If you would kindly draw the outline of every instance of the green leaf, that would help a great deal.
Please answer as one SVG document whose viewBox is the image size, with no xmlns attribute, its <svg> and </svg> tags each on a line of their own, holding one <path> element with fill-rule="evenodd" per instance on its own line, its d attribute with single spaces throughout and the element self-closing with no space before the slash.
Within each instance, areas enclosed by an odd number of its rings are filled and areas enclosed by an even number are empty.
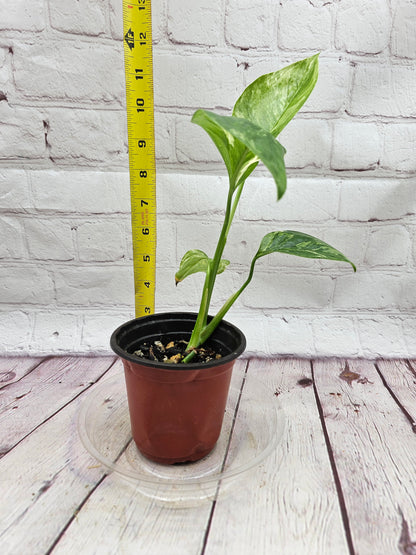
<svg viewBox="0 0 416 555">
<path fill-rule="evenodd" d="M 356 266 L 339 251 L 328 244 L 317 238 L 301 232 L 285 231 L 272 232 L 265 235 L 255 256 L 256 260 L 261 257 L 275 252 L 279 252 L 307 258 L 341 261 L 349 263 L 356 272 Z"/>
<path fill-rule="evenodd" d="M 280 70 L 260 77 L 247 87 L 235 104 L 233 115 L 237 117 L 247 119 L 271 133 L 275 138 L 304 104 L 314 87 L 318 77 L 318 54 L 309 58 L 299 61 Z"/>
<path fill-rule="evenodd" d="M 299 61 L 276 72 L 262 76 L 247 87 L 235 104 L 233 116 L 237 118 L 247 120 L 276 137 L 302 106 L 309 96 L 315 85 L 318 75 L 318 54 L 304 60 Z M 262 158 L 235 133 L 230 132 L 222 123 L 210 116 L 210 112 L 198 109 L 191 120 L 202 127 L 210 136 L 220 153 L 225 163 L 232 184 L 234 188 L 245 181 L 255 168 Z M 286 185 L 286 176 L 283 181 L 279 178 L 276 182 L 278 189 L 278 200 L 283 195 Z"/>
<path fill-rule="evenodd" d="M 207 112 L 203 110 L 197 110 L 192 117 L 192 122 L 202 127 L 207 132 L 219 151 L 225 163 L 230 179 L 235 175 L 240 163 L 246 152 L 246 147 L 235 137 L 214 120 L 208 116 Z"/>
<path fill-rule="evenodd" d="M 212 261 L 203 251 L 196 249 L 192 250 L 189 250 L 182 258 L 179 269 L 175 276 L 175 281 L 176 285 L 191 274 L 202 272 L 207 273 Z M 220 262 L 217 273 L 218 274 L 222 273 L 226 268 L 230 262 L 228 260 L 222 259 Z"/>
<path fill-rule="evenodd" d="M 284 160 L 285 149 L 269 132 L 248 120 L 231 116 L 221 116 L 209 111 L 198 110 L 194 116 L 193 120 L 204 128 L 211 136 L 213 129 L 217 130 L 215 136 L 218 143 L 225 151 L 225 142 L 219 140 L 220 134 L 218 130 L 222 130 L 222 138 L 227 137 L 228 143 L 228 161 L 232 172 L 229 177 L 238 185 L 239 179 L 242 175 L 248 175 L 254 162 L 261 160 L 270 171 L 275 181 L 277 187 L 278 199 L 282 197 L 286 189 L 286 174 Z M 236 141 L 243 145 L 253 154 L 254 158 L 250 156 L 244 151 L 240 153 L 237 162 L 235 156 L 235 151 L 230 152 Z M 228 169 L 227 161 L 224 157 Z"/>
</svg>

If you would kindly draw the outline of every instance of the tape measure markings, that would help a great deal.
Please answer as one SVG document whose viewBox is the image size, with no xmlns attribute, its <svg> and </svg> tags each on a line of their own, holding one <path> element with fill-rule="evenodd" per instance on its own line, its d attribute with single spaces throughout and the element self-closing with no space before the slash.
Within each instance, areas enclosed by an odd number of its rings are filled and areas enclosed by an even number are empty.
<svg viewBox="0 0 416 555">
<path fill-rule="evenodd" d="M 151 10 L 150 0 L 141 0 L 127 1 L 123 0 L 123 25 L 126 90 L 127 123 L 129 151 L 130 186 L 135 294 L 136 317 L 154 313 L 156 253 L 156 178 L 154 122 L 153 75 L 152 46 Z"/>
</svg>

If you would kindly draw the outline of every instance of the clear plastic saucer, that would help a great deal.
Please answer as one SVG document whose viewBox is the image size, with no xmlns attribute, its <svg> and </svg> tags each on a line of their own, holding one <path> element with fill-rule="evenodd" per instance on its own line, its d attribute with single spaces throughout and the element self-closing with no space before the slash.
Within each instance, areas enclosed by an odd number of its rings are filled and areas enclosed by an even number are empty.
<svg viewBox="0 0 416 555">
<path fill-rule="evenodd" d="M 215 499 L 219 491 L 224 491 L 259 465 L 276 447 L 283 434 L 285 420 L 279 401 L 271 388 L 248 375 L 244 377 L 241 387 L 231 387 L 220 437 L 213 451 L 203 459 L 197 462 L 173 465 L 162 465 L 146 459 L 137 449 L 131 435 L 124 376 L 120 374 L 97 385 L 86 397 L 81 407 L 78 422 L 79 434 L 86 449 L 109 470 L 146 496 L 168 504 L 192 505 L 196 501 Z"/>
</svg>

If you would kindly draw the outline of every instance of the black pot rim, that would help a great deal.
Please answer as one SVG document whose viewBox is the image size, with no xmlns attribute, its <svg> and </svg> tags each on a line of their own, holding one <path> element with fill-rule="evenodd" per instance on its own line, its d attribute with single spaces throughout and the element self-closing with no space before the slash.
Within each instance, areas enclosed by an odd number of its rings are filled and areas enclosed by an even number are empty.
<svg viewBox="0 0 416 555">
<path fill-rule="evenodd" d="M 187 312 L 163 312 L 153 314 L 130 320 L 120 325 L 112 334 L 110 340 L 110 345 L 113 351 L 120 357 L 131 362 L 152 368 L 163 369 L 173 371 L 181 371 L 202 370 L 211 368 L 221 366 L 233 361 L 243 353 L 246 347 L 246 338 L 239 328 L 227 321 L 222 320 L 214 333 L 220 334 L 222 328 L 238 336 L 239 344 L 233 351 L 222 357 L 208 362 L 181 364 L 175 364 L 163 362 L 146 360 L 128 352 L 119 345 L 118 339 L 121 332 L 132 326 L 139 321 L 143 322 L 147 321 L 150 322 L 158 318 L 165 317 L 170 317 L 176 319 L 183 317 L 193 317 L 196 321 L 197 313 Z"/>
</svg>

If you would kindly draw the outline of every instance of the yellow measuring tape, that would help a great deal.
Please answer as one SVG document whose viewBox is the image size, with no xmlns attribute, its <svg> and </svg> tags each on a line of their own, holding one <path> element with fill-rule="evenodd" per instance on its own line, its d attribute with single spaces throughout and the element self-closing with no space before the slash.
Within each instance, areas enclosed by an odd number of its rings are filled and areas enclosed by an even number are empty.
<svg viewBox="0 0 416 555">
<path fill-rule="evenodd" d="M 132 224 L 133 254 L 135 293 L 135 307 L 136 317 L 154 313 L 155 297 L 156 250 L 156 176 L 154 123 L 152 37 L 151 0 L 137 0 L 127 1 L 123 0 L 123 23 L 127 118 L 129 153 L 130 185 Z"/>
</svg>

